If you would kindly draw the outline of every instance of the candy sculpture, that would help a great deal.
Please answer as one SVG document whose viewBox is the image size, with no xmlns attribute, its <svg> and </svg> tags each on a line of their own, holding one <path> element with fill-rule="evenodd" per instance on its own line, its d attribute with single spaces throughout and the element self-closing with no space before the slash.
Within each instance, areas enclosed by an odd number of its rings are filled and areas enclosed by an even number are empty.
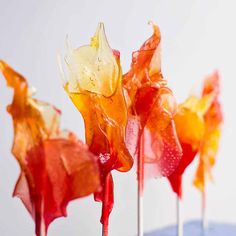
<svg viewBox="0 0 236 236">
<path fill-rule="evenodd" d="M 180 201 L 182 197 L 182 180 L 184 172 L 194 159 L 199 151 L 201 142 L 203 138 L 205 125 L 204 116 L 211 105 L 212 100 L 212 96 L 204 96 L 200 98 L 192 95 L 183 103 L 178 106 L 177 112 L 174 118 L 175 123 L 177 132 L 183 151 L 183 155 L 177 168 L 168 178 L 169 181 L 173 190 L 177 195 L 177 211 L 178 231 L 178 235 L 181 236 L 183 230 L 182 225 L 181 208 Z"/>
<path fill-rule="evenodd" d="M 59 129 L 60 110 L 51 105 L 32 98 L 27 82 L 24 77 L 16 72 L 4 62 L 0 60 L 0 68 L 7 82 L 7 85 L 13 89 L 14 93 L 12 102 L 7 109 L 13 120 L 14 137 L 12 153 L 19 163 L 21 170 L 13 195 L 19 197 L 31 215 L 35 222 L 35 232 L 37 236 L 45 236 L 49 225 L 54 219 L 62 216 L 66 216 L 66 209 L 67 205 L 71 200 L 88 195 L 98 190 L 100 186 L 99 169 L 97 163 L 97 157 L 90 152 L 87 146 L 80 141 L 70 132 L 64 132 Z"/>
<path fill-rule="evenodd" d="M 212 99 L 212 103 L 207 111 L 204 116 L 204 120 L 205 126 L 204 133 L 200 148 L 199 163 L 194 180 L 194 184 L 202 193 L 202 209 L 203 225 L 204 229 L 207 225 L 207 222 L 205 213 L 206 201 L 206 196 L 205 187 L 207 178 L 211 180 L 213 179 L 211 170 L 215 163 L 216 156 L 218 151 L 221 132 L 221 128 L 223 120 L 221 105 L 219 101 L 220 86 L 219 83 L 219 74 L 216 72 L 206 78 L 204 82 L 202 92 L 202 96 L 210 96 Z"/>
<path fill-rule="evenodd" d="M 100 169 L 100 176 L 102 187 L 95 195 L 95 201 L 102 201 L 102 211 L 101 222 L 103 225 L 103 235 L 108 236 L 108 222 L 110 213 L 113 207 L 113 183 L 111 171 L 116 170 L 123 172 L 129 171 L 133 164 L 133 161 L 125 145 L 125 129 L 127 121 L 127 110 L 122 88 L 122 73 L 120 65 L 119 52 L 111 49 L 108 43 L 104 30 L 104 25 L 100 23 L 94 36 L 89 45 L 83 46 L 72 50 L 69 46 L 65 59 L 68 69 L 68 78 L 63 86 L 74 104 L 82 115 L 85 123 L 86 141 L 91 152 L 98 156 L 98 161 Z"/>
<path fill-rule="evenodd" d="M 133 53 L 131 68 L 128 73 L 124 75 L 123 85 L 126 92 L 126 98 L 128 106 L 129 121 L 127 129 L 127 134 L 126 141 L 131 153 L 136 157 L 137 161 L 138 189 L 138 236 L 143 235 L 142 218 L 142 200 L 144 180 L 144 176 L 148 177 L 169 176 L 177 167 L 182 156 L 182 151 L 177 136 L 173 119 L 176 111 L 176 104 L 172 92 L 168 87 L 161 72 L 160 45 L 161 38 L 159 28 L 153 24 L 153 35 L 143 44 L 139 50 Z"/>
<path fill-rule="evenodd" d="M 109 230 L 109 217 L 112 211 L 114 203 L 114 187 L 112 171 L 126 172 L 131 169 L 135 160 L 137 176 L 137 216 L 138 236 L 143 236 L 143 197 L 145 180 L 150 178 L 167 177 L 173 191 L 176 195 L 177 205 L 178 236 L 183 236 L 183 227 L 181 213 L 181 208 L 183 193 L 183 176 L 187 168 L 195 158 L 199 156 L 199 162 L 194 179 L 194 185 L 202 192 L 202 224 L 204 229 L 207 225 L 206 214 L 206 187 L 207 179 L 213 180 L 212 171 L 218 150 L 223 120 L 219 97 L 220 89 L 218 72 L 213 73 L 205 79 L 201 95 L 197 96 L 191 95 L 182 103 L 177 105 L 175 98 L 164 77 L 161 70 L 161 35 L 158 26 L 151 23 L 153 30 L 152 36 L 146 40 L 139 50 L 133 52 L 131 65 L 129 71 L 123 75 L 120 63 L 120 53 L 109 46 L 103 24 L 99 23 L 96 31 L 89 44 L 73 49 L 67 41 L 67 49 L 63 63 L 58 61 L 64 88 L 69 98 L 81 114 L 84 122 L 86 144 L 76 138 L 72 132 L 61 130 L 59 124 L 61 113 L 57 108 L 47 103 L 35 99 L 26 79 L 4 62 L 0 60 L 0 70 L 5 78 L 8 86 L 13 89 L 13 101 L 6 109 L 12 118 L 14 134 L 12 153 L 20 165 L 20 173 L 12 196 L 18 196 L 35 222 L 35 236 L 46 236 L 51 222 L 57 218 L 67 215 L 67 205 L 73 200 L 93 194 L 95 201 L 101 202 L 101 212 L 102 236 L 108 236 Z"/>
</svg>

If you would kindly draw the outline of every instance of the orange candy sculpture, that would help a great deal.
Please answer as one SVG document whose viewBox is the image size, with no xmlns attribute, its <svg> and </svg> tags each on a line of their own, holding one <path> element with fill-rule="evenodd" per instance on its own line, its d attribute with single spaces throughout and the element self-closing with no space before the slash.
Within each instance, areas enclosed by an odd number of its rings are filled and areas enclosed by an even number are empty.
<svg viewBox="0 0 236 236">
<path fill-rule="evenodd" d="M 202 192 L 206 191 L 205 190 L 205 186 L 206 178 L 212 179 L 212 175 L 211 170 L 215 163 L 215 158 L 217 154 L 219 145 L 221 130 L 222 123 L 223 121 L 223 117 L 222 113 L 221 106 L 218 99 L 220 90 L 219 79 L 219 74 L 216 72 L 206 78 L 203 85 L 202 96 L 212 96 L 212 102 L 209 108 L 205 114 L 204 117 L 205 128 L 204 131 L 203 139 L 201 143 L 199 156 L 200 156 L 199 160 L 199 164 L 197 170 L 194 181 L 194 185 Z"/>
<path fill-rule="evenodd" d="M 19 197 L 31 215 L 35 222 L 35 231 L 37 236 L 46 235 L 49 224 L 56 218 L 62 216 L 66 216 L 66 206 L 71 200 L 85 196 L 97 191 L 100 186 L 99 169 L 97 163 L 97 157 L 90 152 L 85 144 L 80 141 L 70 132 L 62 132 L 59 128 L 60 111 L 51 105 L 37 100 L 31 97 L 27 82 L 24 77 L 17 73 L 4 62 L 0 60 L 0 68 L 7 82 L 8 86 L 12 88 L 14 92 L 13 100 L 7 109 L 11 115 L 13 120 L 14 134 L 14 141 L 12 149 L 13 154 L 19 163 L 21 170 L 13 195 Z"/>
<path fill-rule="evenodd" d="M 172 91 L 168 88 L 167 83 L 163 78 L 161 71 L 160 48 L 160 42 L 161 38 L 159 28 L 153 24 L 154 33 L 141 47 L 138 51 L 134 52 L 132 56 L 132 62 L 130 71 L 124 75 L 123 85 L 126 92 L 126 96 L 128 105 L 129 121 L 127 129 L 127 145 L 133 154 L 137 157 L 138 165 L 138 176 L 139 190 L 142 194 L 143 189 L 144 175 L 144 166 L 145 168 L 145 177 L 169 176 L 175 170 L 182 156 L 182 151 L 177 137 L 173 118 L 176 111 L 176 106 Z"/>
<path fill-rule="evenodd" d="M 216 153 L 217 153 L 220 134 L 220 126 L 222 122 L 222 115 L 220 105 L 218 101 L 219 87 L 219 77 L 217 72 L 205 79 L 202 95 L 200 98 L 191 95 L 184 103 L 179 105 L 177 112 L 174 118 L 177 132 L 183 151 L 183 157 L 181 160 L 179 165 L 172 175 L 168 177 L 173 190 L 181 199 L 182 195 L 182 176 L 186 168 L 193 160 L 198 153 L 200 156 L 200 161 L 194 183 L 201 191 L 204 191 L 205 179 L 205 172 L 211 177 L 210 171 L 212 166 L 214 165 Z"/>
<path fill-rule="evenodd" d="M 177 133 L 183 150 L 183 156 L 178 166 L 174 172 L 168 177 L 173 190 L 178 196 L 180 199 L 182 196 L 182 176 L 184 172 L 187 167 L 193 160 L 196 156 L 199 151 L 201 142 L 203 138 L 205 125 L 204 122 L 204 116 L 209 108 L 211 104 L 212 100 L 212 96 L 204 96 L 201 98 L 194 96 L 190 96 L 184 103 L 179 105 L 176 114 L 174 118 L 176 126 Z"/>
<path fill-rule="evenodd" d="M 124 139 L 125 137 L 125 129 L 127 121 L 127 110 L 122 89 L 122 74 L 119 56 L 119 52 L 111 49 L 106 38 L 103 24 L 100 23 L 94 36 L 91 40 L 90 44 L 76 49 L 69 48 L 65 59 L 68 67 L 69 77 L 64 86 L 66 91 L 74 104 L 82 115 L 85 123 L 86 141 L 90 150 L 99 157 L 100 176 L 102 187 L 95 195 L 95 201 L 102 201 L 102 213 L 101 222 L 103 225 L 103 235 L 106 236 L 108 233 L 108 218 L 113 206 L 113 182 L 111 172 L 114 169 L 119 171 L 126 172 L 132 167 L 133 161 L 126 147 Z"/>
</svg>

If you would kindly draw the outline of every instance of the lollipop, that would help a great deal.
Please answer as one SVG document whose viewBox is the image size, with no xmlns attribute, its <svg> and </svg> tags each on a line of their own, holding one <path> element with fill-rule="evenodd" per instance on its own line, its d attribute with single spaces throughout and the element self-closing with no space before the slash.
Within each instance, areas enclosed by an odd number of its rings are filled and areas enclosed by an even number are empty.
<svg viewBox="0 0 236 236">
<path fill-rule="evenodd" d="M 178 166 L 174 172 L 168 177 L 173 190 L 178 196 L 180 199 L 182 196 L 182 176 L 187 166 L 191 163 L 198 152 L 200 147 L 200 144 L 204 134 L 204 116 L 209 108 L 211 104 L 212 100 L 212 96 L 203 96 L 202 98 L 198 98 L 195 96 L 190 96 L 184 103 L 179 105 L 177 112 L 174 118 L 175 123 L 177 132 L 182 148 L 183 152 L 183 156 Z"/>
<path fill-rule="evenodd" d="M 51 105 L 32 98 L 28 86 L 27 81 L 4 62 L 0 60 L 0 69 L 6 79 L 8 86 L 14 89 L 13 102 L 6 108 L 11 115 L 13 120 L 14 134 L 14 140 L 12 150 L 13 154 L 19 163 L 21 170 L 13 195 L 19 197 L 31 215 L 35 222 L 35 232 L 37 236 L 46 235 L 49 224 L 56 218 L 66 215 L 66 207 L 71 200 L 85 196 L 97 191 L 100 185 L 99 170 L 97 163 L 97 157 L 90 152 L 85 144 L 76 139 L 72 132 L 62 132 L 59 128 L 60 111 Z"/>
<path fill-rule="evenodd" d="M 221 130 L 222 123 L 223 121 L 223 117 L 220 103 L 218 99 L 219 94 L 220 90 L 219 80 L 219 76 L 217 72 L 216 72 L 206 78 L 203 85 L 202 96 L 212 96 L 212 103 L 207 111 L 204 116 L 204 122 L 205 126 L 204 133 L 200 148 L 199 163 L 194 180 L 194 184 L 202 193 L 203 228 L 207 227 L 205 212 L 205 206 L 206 196 L 205 192 L 206 178 L 212 179 L 212 174 L 211 170 L 215 163 L 215 158 L 217 154 L 219 145 Z"/>
<path fill-rule="evenodd" d="M 182 151 L 176 133 L 173 117 L 176 111 L 176 106 L 172 91 L 168 88 L 167 83 L 163 78 L 161 71 L 160 50 L 160 42 L 161 38 L 159 28 L 153 24 L 154 33 L 142 46 L 139 51 L 134 52 L 132 56 L 132 62 L 130 71 L 124 75 L 123 85 L 126 92 L 127 97 L 129 120 L 127 130 L 126 141 L 131 153 L 136 157 L 137 161 L 138 189 L 138 236 L 143 235 L 142 222 L 142 198 L 144 178 L 144 173 L 146 177 L 169 176 L 176 168 L 182 155 Z"/>
<path fill-rule="evenodd" d="M 90 150 L 99 157 L 100 177 L 102 185 L 101 191 L 95 193 L 95 201 L 102 201 L 102 211 L 101 222 L 103 225 L 103 235 L 108 235 L 108 218 L 113 206 L 113 183 L 111 173 L 113 169 L 124 172 L 128 171 L 132 167 L 133 161 L 127 149 L 124 141 L 125 129 L 127 121 L 127 111 L 121 84 L 122 74 L 119 59 L 119 52 L 111 49 L 107 41 L 104 30 L 104 25 L 100 23 L 94 36 L 91 40 L 90 45 L 83 46 L 76 49 L 69 48 L 65 58 L 68 67 L 69 77 L 64 86 L 66 91 L 74 104 L 82 115 L 85 123 L 86 141 Z"/>
<path fill-rule="evenodd" d="M 182 198 L 182 177 L 185 170 L 195 157 L 199 150 L 201 141 L 203 137 L 204 133 L 204 116 L 206 112 L 209 108 L 211 104 L 212 100 L 212 96 L 207 95 L 200 98 L 194 96 L 190 96 L 184 103 L 179 105 L 174 119 L 178 136 L 183 150 L 183 155 L 178 166 L 174 172 L 168 177 L 173 190 L 177 195 L 177 210 L 178 232 L 179 236 L 183 234 L 181 211 L 180 199 Z"/>
</svg>

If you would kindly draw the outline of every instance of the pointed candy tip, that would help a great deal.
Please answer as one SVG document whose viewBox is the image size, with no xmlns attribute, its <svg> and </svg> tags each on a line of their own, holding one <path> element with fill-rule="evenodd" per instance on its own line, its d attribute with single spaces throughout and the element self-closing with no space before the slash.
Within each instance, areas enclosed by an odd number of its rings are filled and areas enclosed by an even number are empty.
<svg viewBox="0 0 236 236">
<path fill-rule="evenodd" d="M 65 42 L 66 48 L 67 51 L 71 51 L 72 49 L 71 43 L 69 37 L 68 33 L 66 36 Z"/>
<path fill-rule="evenodd" d="M 105 35 L 105 30 L 104 23 L 103 22 L 99 22 L 97 28 L 95 35 L 95 36 L 99 38 L 103 37 L 107 37 Z"/>
<path fill-rule="evenodd" d="M 63 67 L 60 53 L 57 53 L 57 63 L 60 76 L 61 80 L 63 86 L 66 86 L 67 82 L 68 82 L 66 78 L 65 73 L 63 69 Z"/>
<path fill-rule="evenodd" d="M 148 24 L 152 26 L 154 31 L 155 36 L 156 35 L 160 35 L 160 30 L 157 24 L 156 24 L 151 20 L 147 22 L 149 23 Z"/>
<path fill-rule="evenodd" d="M 99 22 L 95 33 L 93 37 L 91 39 L 90 46 L 93 47 L 98 48 L 96 49 L 103 47 L 109 47 L 109 46 L 105 32 L 104 22 L 103 24 L 103 22 Z"/>
<path fill-rule="evenodd" d="M 149 25 L 154 26 L 154 24 L 152 20 L 149 20 L 148 23 Z"/>
<path fill-rule="evenodd" d="M 220 76 L 218 71 L 216 70 L 214 70 L 211 74 L 207 75 L 204 80 L 203 83 L 202 88 L 203 86 L 203 92 L 205 93 L 209 93 L 213 91 L 214 90 L 217 94 L 217 90 L 219 93 L 220 85 Z"/>
<path fill-rule="evenodd" d="M 104 30 L 104 23 L 103 22 L 99 22 L 97 28 L 99 30 Z"/>
<path fill-rule="evenodd" d="M 3 71 L 5 67 L 5 63 L 6 64 L 3 60 L 0 59 L 0 70 Z"/>
<path fill-rule="evenodd" d="M 219 82 L 220 78 L 220 74 L 218 69 L 215 69 L 213 72 L 213 74 L 217 79 Z"/>
</svg>

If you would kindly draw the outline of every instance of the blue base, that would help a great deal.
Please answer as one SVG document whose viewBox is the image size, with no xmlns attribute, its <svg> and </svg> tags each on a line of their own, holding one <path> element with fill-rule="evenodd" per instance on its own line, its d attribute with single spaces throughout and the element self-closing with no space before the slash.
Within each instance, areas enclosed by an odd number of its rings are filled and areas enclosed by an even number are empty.
<svg viewBox="0 0 236 236">
<path fill-rule="evenodd" d="M 202 230 L 200 221 L 193 221 L 186 223 L 184 226 L 184 236 L 236 236 L 236 225 L 227 224 L 209 223 L 208 229 L 204 232 Z M 175 226 L 170 226 L 158 230 L 143 234 L 146 236 L 177 236 L 177 227 Z"/>
</svg>

